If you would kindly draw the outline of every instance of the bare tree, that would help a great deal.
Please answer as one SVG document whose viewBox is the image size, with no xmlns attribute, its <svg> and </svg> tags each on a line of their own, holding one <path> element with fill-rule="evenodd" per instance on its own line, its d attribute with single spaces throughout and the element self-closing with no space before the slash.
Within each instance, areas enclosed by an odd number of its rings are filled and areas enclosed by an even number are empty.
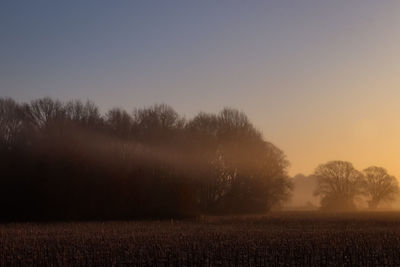
<svg viewBox="0 0 400 267">
<path fill-rule="evenodd" d="M 58 120 L 64 116 L 64 111 L 63 106 L 61 102 L 57 100 L 53 100 L 47 97 L 46 98 L 38 99 L 31 102 L 29 106 L 26 106 L 26 114 L 32 124 L 38 128 L 42 128 L 48 126 L 49 123 Z"/>
<path fill-rule="evenodd" d="M 0 98 L 0 143 L 1 143 L 9 147 L 11 145 L 15 143 L 18 134 L 22 131 L 23 125 L 23 120 L 22 111 L 19 105 L 14 100 L 7 98 Z"/>
<path fill-rule="evenodd" d="M 252 124 L 244 113 L 232 108 L 225 108 L 218 115 L 201 113 L 187 123 L 186 127 L 191 138 L 191 149 L 194 143 L 196 148 L 196 156 L 204 156 L 212 166 L 212 170 L 201 178 L 200 193 L 201 202 L 206 206 L 224 213 L 266 212 L 273 206 L 278 206 L 288 199 L 290 194 L 291 184 L 286 172 L 288 164 L 284 153 L 272 144 L 264 141 L 262 135 Z"/>
<path fill-rule="evenodd" d="M 265 212 L 286 200 L 290 192 L 290 181 L 287 176 L 288 163 L 283 152 L 263 138 L 244 113 L 228 107 L 218 114 L 200 113 L 188 122 L 168 105 L 156 105 L 148 108 L 136 109 L 132 115 L 121 109 L 112 109 L 103 116 L 92 102 L 82 102 L 78 100 L 66 102 L 44 98 L 20 104 L 10 99 L 0 99 L 0 167 L 4 179 L 0 179 L 0 202 L 4 208 L 0 219 L 93 218 L 128 218 L 152 216 L 171 216 L 192 215 L 200 212 L 216 214 Z"/>
<path fill-rule="evenodd" d="M 397 180 L 394 176 L 389 175 L 385 169 L 380 167 L 372 166 L 367 168 L 363 171 L 365 179 L 365 193 L 369 198 L 368 202 L 369 208 L 374 209 L 382 202 L 386 202 L 387 203 L 393 201 L 399 192 L 399 188 Z"/>
<path fill-rule="evenodd" d="M 106 113 L 105 120 L 106 125 L 111 129 L 113 133 L 121 137 L 126 138 L 131 137 L 131 136 L 133 129 L 133 118 L 124 110 L 117 108 L 115 108 L 110 110 Z"/>
<path fill-rule="evenodd" d="M 75 101 L 70 101 L 63 107 L 65 111 L 65 115 L 68 120 L 78 124 L 83 125 L 94 127 L 98 126 L 101 122 L 101 115 L 98 107 L 91 101 L 87 101 L 84 103 L 78 100 L 73 100 Z"/>
<path fill-rule="evenodd" d="M 351 210 L 356 208 L 354 201 L 356 197 L 361 195 L 363 187 L 364 181 L 362 173 L 356 170 L 350 162 L 340 161 L 331 161 L 327 163 L 319 165 L 315 170 L 314 174 L 317 179 L 317 188 L 314 194 L 322 197 L 321 202 L 322 209 L 333 210 Z"/>
<path fill-rule="evenodd" d="M 146 140 L 153 143 L 161 142 L 165 143 L 167 139 L 170 139 L 173 135 L 182 130 L 185 124 L 185 120 L 171 107 L 165 104 L 157 104 L 147 108 L 135 109 L 133 113 L 134 125 L 137 130 L 141 140 Z"/>
</svg>

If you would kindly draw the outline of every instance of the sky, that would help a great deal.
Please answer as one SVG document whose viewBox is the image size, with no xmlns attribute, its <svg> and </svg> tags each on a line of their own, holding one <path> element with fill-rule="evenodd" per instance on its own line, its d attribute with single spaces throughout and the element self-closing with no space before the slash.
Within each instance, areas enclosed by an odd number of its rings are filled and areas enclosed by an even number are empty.
<svg viewBox="0 0 400 267">
<path fill-rule="evenodd" d="M 293 1 L 282 0 L 272 1 L 127 1 L 76 0 L 66 1 L 15 1 L 3 0 L 0 4 L 0 97 L 10 97 L 22 102 L 47 96 L 64 100 L 76 99 L 93 100 L 104 111 L 113 107 L 121 107 L 130 110 L 158 103 L 170 104 L 177 112 L 190 118 L 200 111 L 217 112 L 227 105 L 245 112 L 264 137 L 284 151 L 291 164 L 289 172 L 292 176 L 298 173 L 311 174 L 317 165 L 332 160 L 349 160 L 360 170 L 371 165 L 382 166 L 400 179 L 400 65 L 400 1 L 381 0 Z"/>
</svg>

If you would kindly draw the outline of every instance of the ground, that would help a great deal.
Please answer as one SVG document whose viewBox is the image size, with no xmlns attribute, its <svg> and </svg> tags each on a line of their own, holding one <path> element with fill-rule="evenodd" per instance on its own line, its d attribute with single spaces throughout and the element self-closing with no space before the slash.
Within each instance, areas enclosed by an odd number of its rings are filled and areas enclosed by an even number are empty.
<svg viewBox="0 0 400 267">
<path fill-rule="evenodd" d="M 118 222 L 80 222 L 58 223 L 22 223 L 4 224 L 0 226 L 0 266 L 152 266 L 322 266 L 400 266 L 400 213 L 379 212 L 367 213 L 326 214 L 314 211 L 301 212 L 277 212 L 262 216 L 218 217 L 207 217 L 196 220 L 181 220 Z"/>
</svg>

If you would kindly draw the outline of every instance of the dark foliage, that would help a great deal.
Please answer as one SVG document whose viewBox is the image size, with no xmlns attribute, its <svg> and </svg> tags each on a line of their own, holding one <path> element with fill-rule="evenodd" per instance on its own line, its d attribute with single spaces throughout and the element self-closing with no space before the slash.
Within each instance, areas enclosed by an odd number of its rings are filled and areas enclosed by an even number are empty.
<svg viewBox="0 0 400 267">
<path fill-rule="evenodd" d="M 200 214 L 214 214 L 264 212 L 286 200 L 289 195 L 290 183 L 286 174 L 287 162 L 283 153 L 271 143 L 265 142 L 243 113 L 227 108 L 217 115 L 201 113 L 188 122 L 167 105 L 156 105 L 150 108 L 136 109 L 132 115 L 121 109 L 112 109 L 103 116 L 92 102 L 71 101 L 66 103 L 44 98 L 20 105 L 11 99 L 0 99 L 0 207 L 2 220 L 110 219 L 189 216 Z"/>
</svg>

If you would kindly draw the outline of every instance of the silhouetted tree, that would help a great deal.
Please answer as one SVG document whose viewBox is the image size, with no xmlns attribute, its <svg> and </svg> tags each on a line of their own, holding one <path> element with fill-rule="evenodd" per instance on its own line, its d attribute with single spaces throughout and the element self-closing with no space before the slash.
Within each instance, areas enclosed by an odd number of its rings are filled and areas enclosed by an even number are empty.
<svg viewBox="0 0 400 267">
<path fill-rule="evenodd" d="M 119 137 L 126 138 L 133 137 L 134 126 L 134 122 L 132 116 L 131 116 L 124 110 L 116 108 L 114 108 L 107 112 L 105 118 L 105 122 L 112 132 L 114 134 Z"/>
<path fill-rule="evenodd" d="M 43 98 L 36 100 L 32 101 L 29 106 L 26 106 L 26 114 L 31 123 L 38 128 L 44 128 L 48 126 L 52 123 L 56 122 L 64 117 L 64 110 L 61 102 L 57 100 L 53 100 L 49 98 Z"/>
<path fill-rule="evenodd" d="M 103 122 L 103 119 L 100 113 L 99 109 L 94 103 L 90 101 L 86 101 L 86 103 L 82 103 L 82 102 L 78 100 L 73 100 L 75 101 L 70 101 L 65 104 L 62 109 L 63 109 L 65 115 L 65 119 L 78 125 L 88 127 L 93 129 L 101 127 Z"/>
<path fill-rule="evenodd" d="M 389 202 L 393 201 L 399 192 L 399 188 L 398 183 L 396 177 L 389 175 L 385 169 L 380 167 L 372 166 L 367 168 L 363 171 L 365 179 L 365 193 L 369 199 L 368 202 L 369 208 L 374 209 L 382 202 Z"/>
<path fill-rule="evenodd" d="M 288 164 L 283 153 L 270 143 L 263 141 L 261 134 L 254 128 L 244 113 L 226 107 L 218 116 L 202 113 L 188 123 L 188 128 L 202 139 L 202 144 L 209 144 L 210 151 L 206 153 L 210 158 L 208 162 L 212 162 L 213 172 L 203 185 L 202 196 L 206 201 L 202 202 L 216 211 L 228 213 L 265 212 L 273 206 L 277 206 L 287 199 L 291 188 L 291 184 L 287 176 L 286 171 Z"/>
<path fill-rule="evenodd" d="M 148 141 L 154 143 L 164 143 L 168 141 L 181 130 L 183 129 L 185 122 L 173 108 L 167 105 L 163 104 L 158 104 L 148 108 L 135 109 L 133 115 L 135 126 L 137 130 L 140 140 L 144 141 Z"/>
<path fill-rule="evenodd" d="M 22 131 L 24 126 L 23 123 L 23 113 L 20 106 L 13 100 L 8 98 L 4 99 L 5 98 L 0 98 L 0 143 L 3 148 L 10 148 L 16 144 L 18 136 Z"/>
<path fill-rule="evenodd" d="M 121 109 L 112 109 L 103 116 L 93 101 L 84 103 L 78 100 L 64 102 L 44 98 L 20 104 L 10 99 L 0 99 L 0 167 L 2 174 L 0 181 L 0 220 L 63 219 L 106 219 L 184 216 L 205 213 L 219 214 L 234 213 L 264 212 L 286 200 L 289 194 L 291 185 L 286 173 L 288 163 L 283 152 L 270 143 L 263 140 L 262 136 L 253 126 L 244 113 L 228 108 L 217 114 L 200 113 L 188 122 L 169 106 L 163 104 L 135 110 L 132 115 Z"/>
<path fill-rule="evenodd" d="M 315 170 L 314 175 L 317 179 L 317 188 L 314 194 L 322 197 L 321 202 L 321 208 L 328 210 L 352 210 L 356 208 L 354 201 L 356 197 L 362 194 L 363 184 L 364 182 L 362 173 L 356 170 L 350 162 L 340 161 L 331 161 L 327 163 L 319 165 Z"/>
</svg>

